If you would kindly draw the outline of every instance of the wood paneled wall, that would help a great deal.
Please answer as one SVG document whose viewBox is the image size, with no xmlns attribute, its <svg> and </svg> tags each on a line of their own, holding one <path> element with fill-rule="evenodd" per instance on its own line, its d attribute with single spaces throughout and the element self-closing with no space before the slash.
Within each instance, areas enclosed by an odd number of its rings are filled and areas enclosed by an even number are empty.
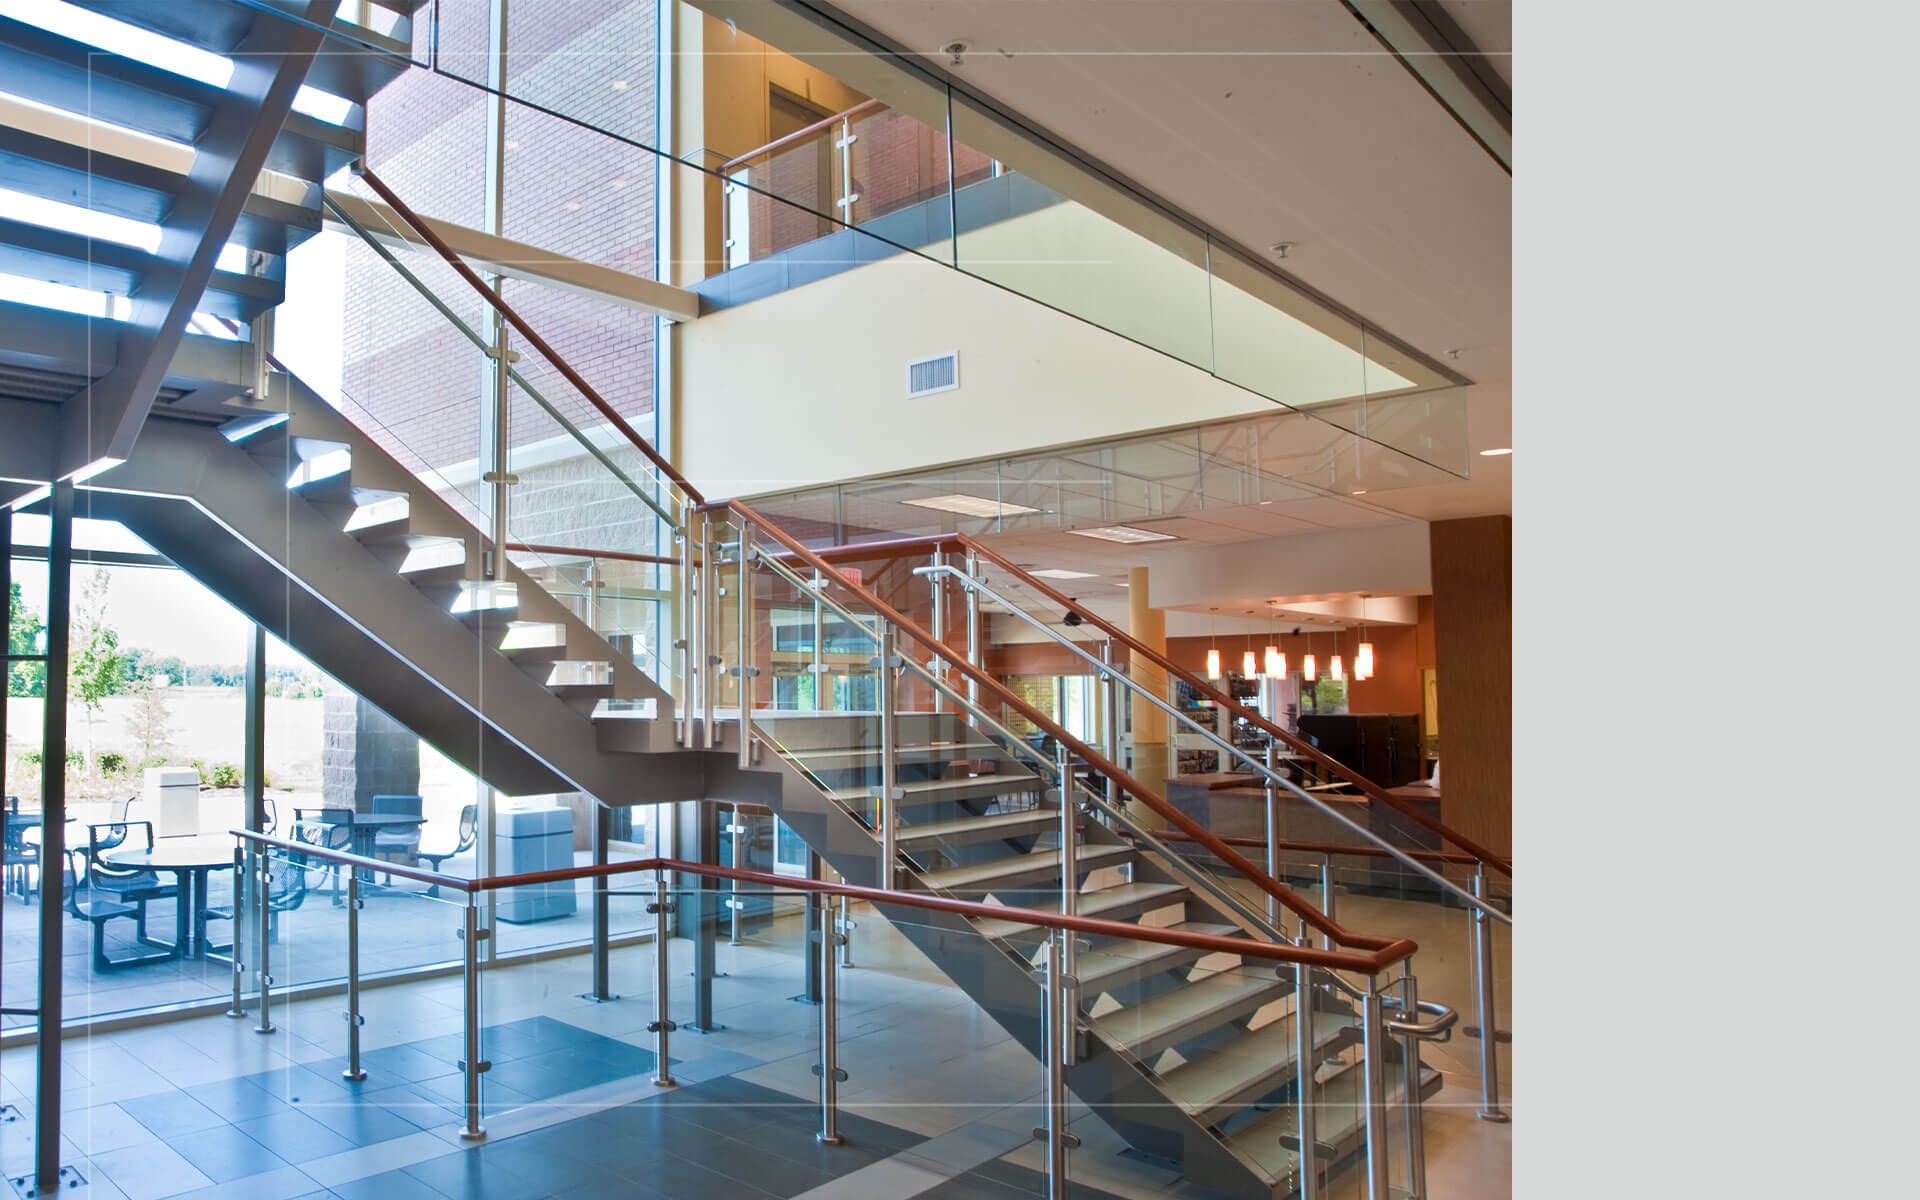
<svg viewBox="0 0 1920 1200">
<path fill-rule="evenodd" d="M 1435 648 L 1437 660 L 1443 821 L 1502 854 L 1512 851 L 1512 690 L 1511 517 L 1502 516 L 1432 522 L 1430 532 Z"/>
</svg>

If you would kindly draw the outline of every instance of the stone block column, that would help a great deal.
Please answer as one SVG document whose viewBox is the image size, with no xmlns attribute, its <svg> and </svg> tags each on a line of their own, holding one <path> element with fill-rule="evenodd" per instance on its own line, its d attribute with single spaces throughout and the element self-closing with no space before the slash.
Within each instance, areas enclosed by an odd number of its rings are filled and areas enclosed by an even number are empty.
<svg viewBox="0 0 1920 1200">
<path fill-rule="evenodd" d="M 329 690 L 323 701 L 322 799 L 327 807 L 367 811 L 375 794 L 418 794 L 420 779 L 419 738 L 403 726 L 350 690 Z"/>
</svg>

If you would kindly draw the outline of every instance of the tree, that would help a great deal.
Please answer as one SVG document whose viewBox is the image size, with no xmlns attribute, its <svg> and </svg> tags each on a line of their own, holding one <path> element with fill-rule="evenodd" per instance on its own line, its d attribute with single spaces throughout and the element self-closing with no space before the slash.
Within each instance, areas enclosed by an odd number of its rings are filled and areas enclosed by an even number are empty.
<svg viewBox="0 0 1920 1200">
<path fill-rule="evenodd" d="M 40 649 L 39 639 L 44 627 L 38 614 L 27 608 L 23 600 L 20 583 L 14 581 L 10 586 L 8 652 L 15 655 L 37 653 Z M 15 662 L 10 664 L 8 674 L 8 695 L 36 698 L 44 695 L 45 667 L 44 662 Z"/>
<path fill-rule="evenodd" d="M 150 676 L 136 685 L 134 706 L 128 718 L 128 731 L 140 749 L 139 766 L 145 766 L 170 754 L 170 688 L 160 680 Z"/>
<path fill-rule="evenodd" d="M 69 662 L 69 687 L 74 698 L 80 701 L 86 714 L 88 756 L 92 758 L 94 747 L 94 720 L 106 696 L 119 689 L 123 666 L 118 633 L 106 624 L 105 610 L 110 582 L 109 572 L 103 567 L 96 567 L 82 587 L 78 601 L 71 611 L 71 640 Z"/>
</svg>

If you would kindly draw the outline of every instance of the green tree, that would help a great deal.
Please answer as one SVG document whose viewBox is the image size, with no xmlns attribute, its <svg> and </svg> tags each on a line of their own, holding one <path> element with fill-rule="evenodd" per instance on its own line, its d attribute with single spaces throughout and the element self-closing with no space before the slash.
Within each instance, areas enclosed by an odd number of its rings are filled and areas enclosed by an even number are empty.
<svg viewBox="0 0 1920 1200">
<path fill-rule="evenodd" d="M 94 721 L 106 696 L 115 693 L 121 685 L 123 664 L 118 633 L 106 624 L 105 611 L 110 583 L 109 572 L 103 567 L 96 567 L 90 574 L 71 613 L 69 669 L 69 686 L 72 697 L 81 703 L 86 714 L 88 757 L 92 757 L 94 746 Z"/>
<path fill-rule="evenodd" d="M 10 586 L 8 653 L 13 654 L 31 654 L 40 651 L 39 639 L 44 627 L 37 613 L 27 608 L 23 600 L 20 583 L 14 581 Z M 34 697 L 44 696 L 45 666 L 44 662 L 15 662 L 10 665 L 8 675 L 8 694 L 13 696 Z"/>
</svg>

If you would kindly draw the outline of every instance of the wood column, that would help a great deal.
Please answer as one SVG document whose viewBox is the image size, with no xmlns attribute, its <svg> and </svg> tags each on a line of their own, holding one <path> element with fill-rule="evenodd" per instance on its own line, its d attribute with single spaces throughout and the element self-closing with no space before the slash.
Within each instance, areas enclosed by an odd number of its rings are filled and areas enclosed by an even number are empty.
<svg viewBox="0 0 1920 1200">
<path fill-rule="evenodd" d="M 1131 773 L 1152 792 L 1164 798 L 1169 770 L 1168 723 L 1164 712 L 1135 696 L 1131 703 L 1132 746 Z M 1165 612 L 1149 606 L 1149 573 L 1146 567 L 1129 568 L 1129 633 L 1146 647 L 1164 656 L 1166 649 Z M 1155 690 L 1165 685 L 1165 672 L 1138 651 L 1129 651 L 1129 675 L 1143 687 Z M 1136 811 L 1136 818 L 1158 824 L 1158 818 L 1150 812 Z"/>
<path fill-rule="evenodd" d="M 1434 522 L 1429 526 L 1440 735 L 1442 820 L 1501 854 L 1512 853 L 1512 772 L 1511 517 L 1499 516 Z"/>
</svg>

